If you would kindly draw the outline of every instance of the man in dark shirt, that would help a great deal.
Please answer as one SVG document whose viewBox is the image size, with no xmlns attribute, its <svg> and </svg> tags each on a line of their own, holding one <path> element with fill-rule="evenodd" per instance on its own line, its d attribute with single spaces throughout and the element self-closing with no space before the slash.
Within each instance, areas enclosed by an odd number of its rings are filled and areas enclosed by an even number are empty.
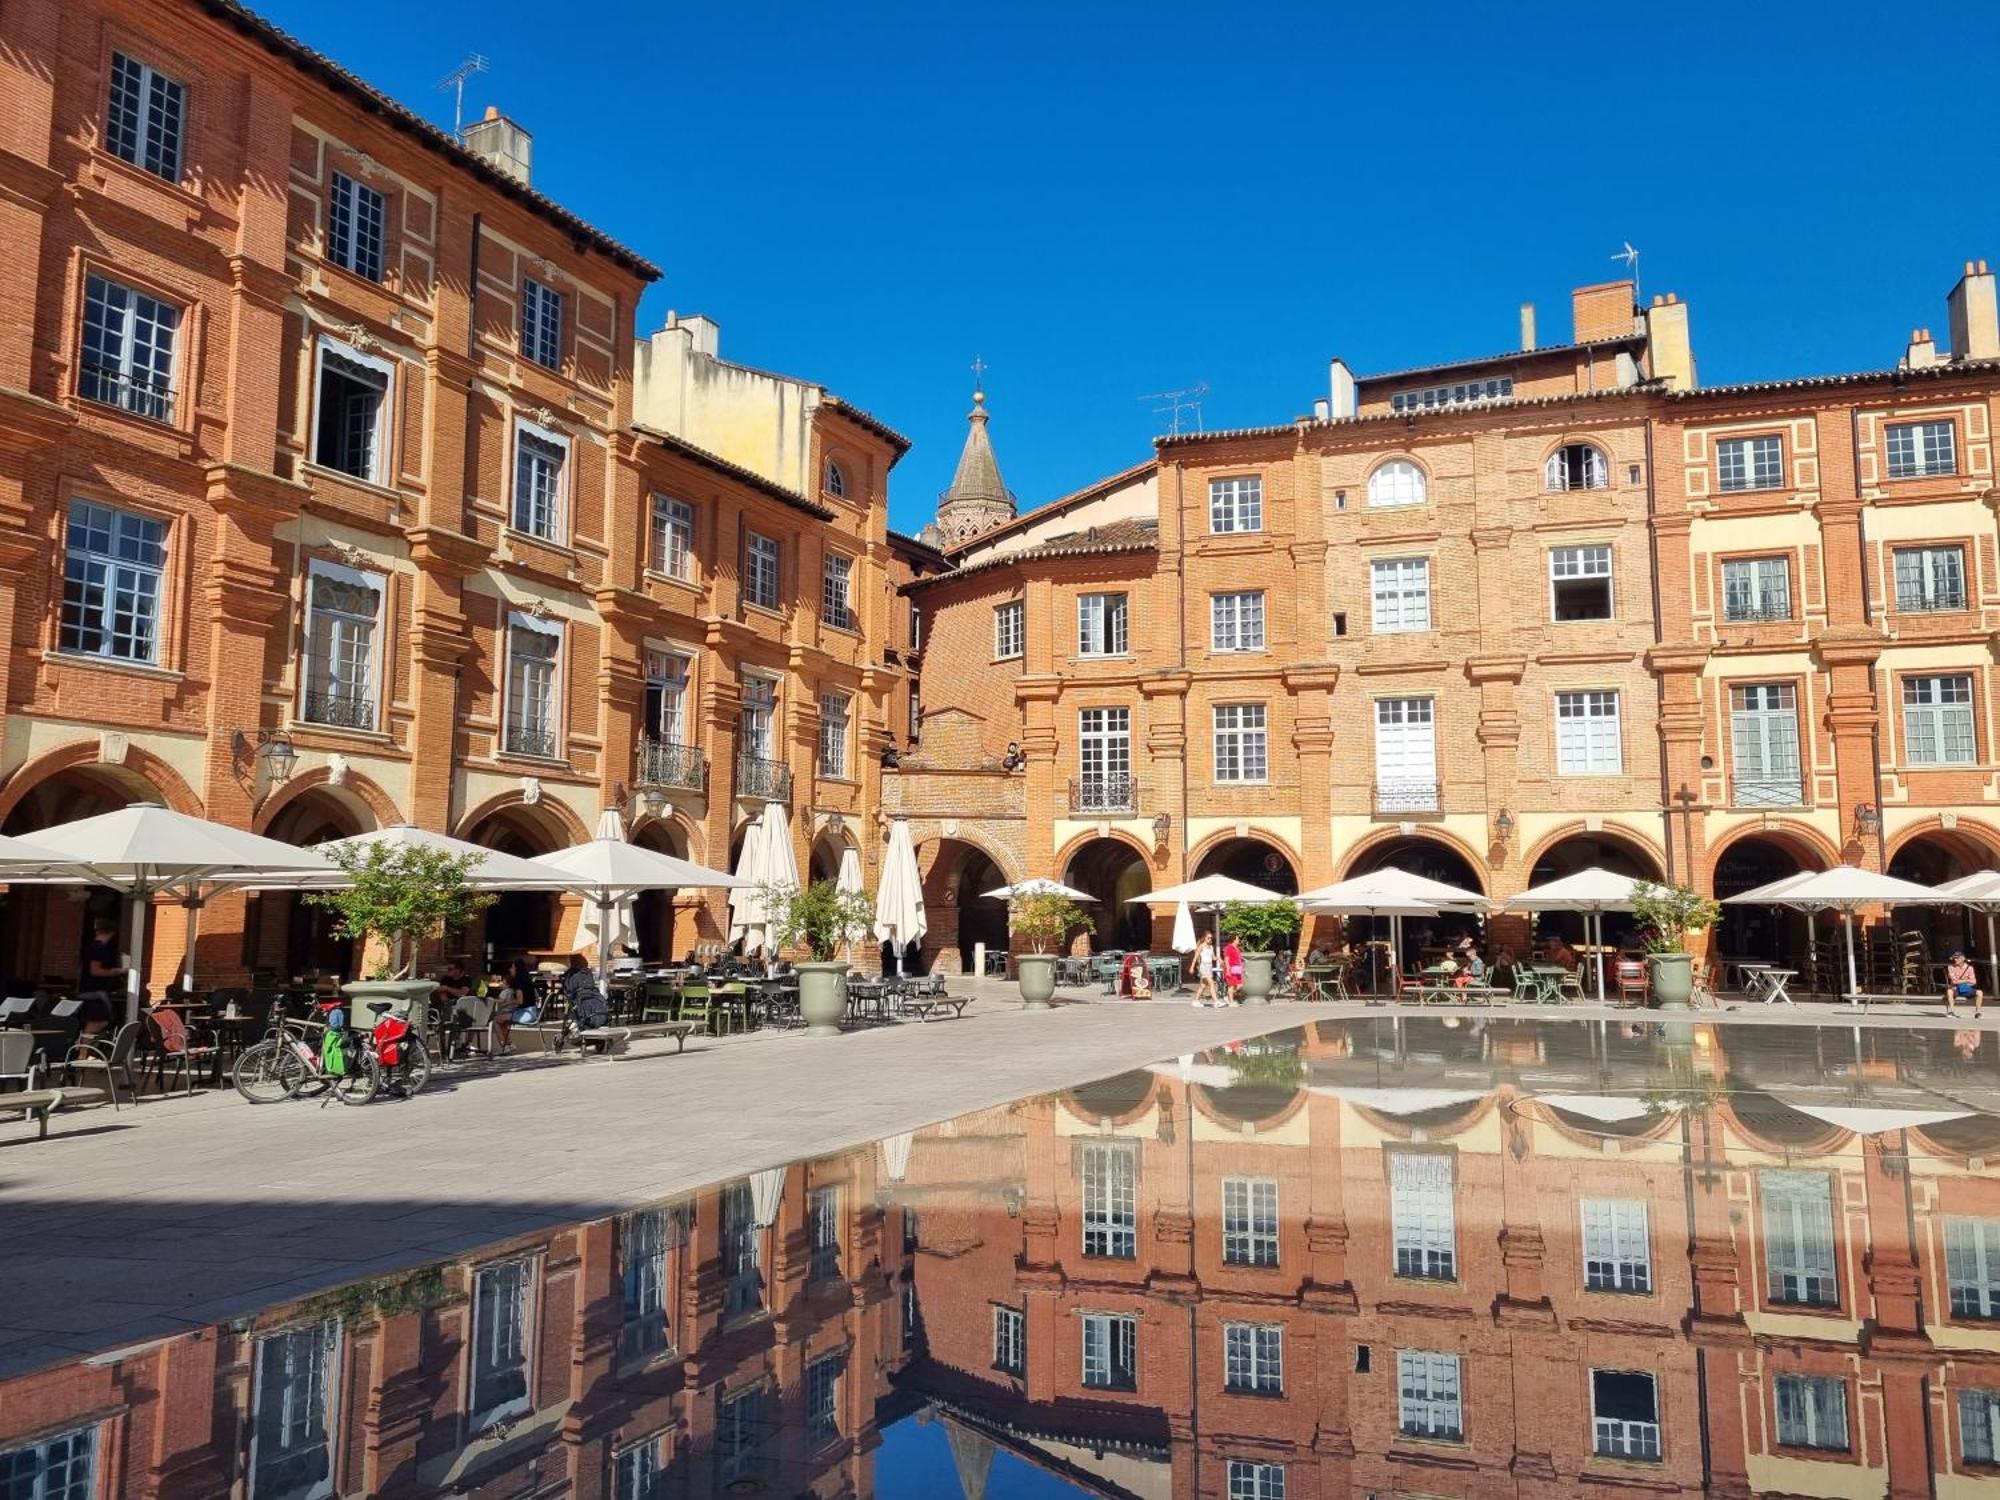
<svg viewBox="0 0 2000 1500">
<path fill-rule="evenodd" d="M 99 1035 L 112 1025 L 115 1002 L 125 995 L 128 985 L 128 970 L 116 940 L 116 925 L 109 917 L 99 917 L 93 923 L 93 939 L 85 951 L 83 976 L 79 986 L 81 1035 Z"/>
<path fill-rule="evenodd" d="M 565 1002 L 580 1028 L 588 1030 L 603 1026 L 608 1019 L 608 1009 L 593 973 L 581 953 L 573 953 L 570 958 L 562 983 L 562 991 Z"/>
</svg>

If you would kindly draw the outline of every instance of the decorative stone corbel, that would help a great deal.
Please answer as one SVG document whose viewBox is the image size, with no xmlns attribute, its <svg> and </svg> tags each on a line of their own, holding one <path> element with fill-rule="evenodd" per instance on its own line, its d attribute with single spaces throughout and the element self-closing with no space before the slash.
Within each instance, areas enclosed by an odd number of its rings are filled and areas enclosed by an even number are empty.
<svg viewBox="0 0 2000 1500">
<path fill-rule="evenodd" d="M 542 786 L 539 777 L 525 776 L 521 779 L 522 802 L 526 806 L 536 806 L 542 798 Z"/>
</svg>

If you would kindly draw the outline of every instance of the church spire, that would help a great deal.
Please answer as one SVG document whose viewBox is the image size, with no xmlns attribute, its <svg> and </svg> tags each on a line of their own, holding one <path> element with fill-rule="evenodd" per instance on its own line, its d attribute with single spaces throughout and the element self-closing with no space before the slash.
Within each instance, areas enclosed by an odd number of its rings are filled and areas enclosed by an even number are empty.
<svg viewBox="0 0 2000 1500">
<path fill-rule="evenodd" d="M 951 486 L 940 496 L 938 523 L 946 549 L 960 547 L 1016 517 L 1015 499 L 1003 481 L 988 431 L 989 418 L 983 389 L 975 385 L 973 407 L 968 416 L 969 428 Z M 985 365 L 976 358 L 972 367 L 976 377 L 983 376 Z"/>
</svg>

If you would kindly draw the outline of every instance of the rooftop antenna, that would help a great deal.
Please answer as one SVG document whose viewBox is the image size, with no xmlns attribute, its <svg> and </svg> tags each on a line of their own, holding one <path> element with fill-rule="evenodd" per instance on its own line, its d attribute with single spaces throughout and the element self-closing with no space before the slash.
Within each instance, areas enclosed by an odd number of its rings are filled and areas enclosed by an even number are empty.
<svg viewBox="0 0 2000 1500">
<path fill-rule="evenodd" d="M 1184 414 L 1191 425 L 1188 431 L 1202 432 L 1202 398 L 1211 389 L 1206 381 L 1194 386 L 1144 395 L 1136 399 L 1166 403 L 1152 409 L 1155 413 L 1170 415 L 1170 435 L 1177 436 L 1182 435 Z"/>
<path fill-rule="evenodd" d="M 1624 262 L 1634 283 L 1634 294 L 1636 302 L 1638 289 L 1640 253 L 1629 241 L 1624 241 L 1622 250 L 1613 254 L 1611 260 Z"/>
<path fill-rule="evenodd" d="M 475 52 L 468 55 L 460 65 L 442 79 L 435 87 L 440 91 L 452 90 L 455 96 L 453 137 L 462 136 L 463 93 L 466 80 L 471 76 L 489 71 L 489 64 L 484 56 Z"/>
</svg>

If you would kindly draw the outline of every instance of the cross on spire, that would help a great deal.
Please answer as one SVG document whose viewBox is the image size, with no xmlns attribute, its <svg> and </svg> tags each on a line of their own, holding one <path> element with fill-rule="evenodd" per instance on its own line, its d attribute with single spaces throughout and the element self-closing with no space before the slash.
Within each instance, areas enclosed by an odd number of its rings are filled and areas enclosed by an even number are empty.
<svg viewBox="0 0 2000 1500">
<path fill-rule="evenodd" d="M 983 376 L 988 367 L 981 357 L 976 356 L 970 367 L 975 376 L 975 387 L 974 396 L 975 402 L 983 402 Z"/>
</svg>

